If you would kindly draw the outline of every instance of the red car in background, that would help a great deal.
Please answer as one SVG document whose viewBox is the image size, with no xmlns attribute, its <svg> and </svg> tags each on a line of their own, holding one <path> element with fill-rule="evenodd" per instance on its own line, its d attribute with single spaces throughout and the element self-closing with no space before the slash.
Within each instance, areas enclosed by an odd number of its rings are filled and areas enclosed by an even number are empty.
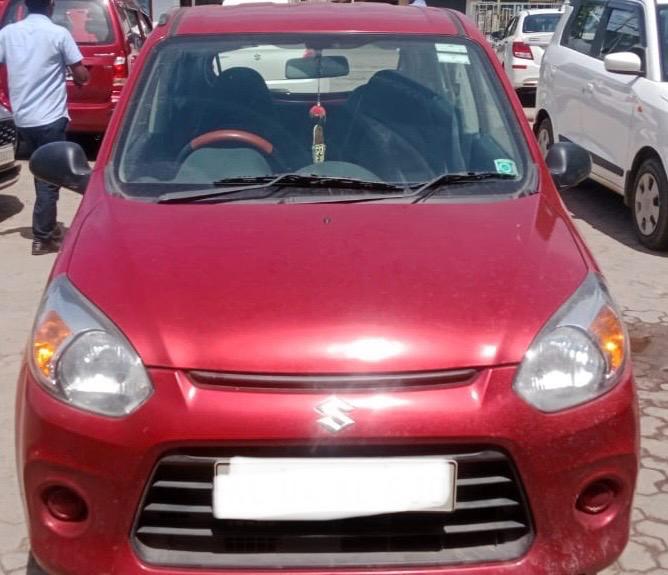
<svg viewBox="0 0 668 575">
<path fill-rule="evenodd" d="M 57 0 L 52 18 L 54 22 L 67 28 L 72 34 L 84 57 L 83 63 L 90 71 L 90 80 L 84 87 L 78 87 L 68 79 L 68 98 L 71 120 L 69 131 L 98 134 L 104 132 L 127 79 L 129 71 L 142 45 L 152 29 L 151 20 L 134 1 L 102 0 Z M 0 3 L 0 26 L 4 26 L 24 18 L 27 12 L 23 0 L 5 0 Z M 6 69 L 3 64 L 0 69 L 0 104 L 12 109 L 8 97 Z"/>
</svg>

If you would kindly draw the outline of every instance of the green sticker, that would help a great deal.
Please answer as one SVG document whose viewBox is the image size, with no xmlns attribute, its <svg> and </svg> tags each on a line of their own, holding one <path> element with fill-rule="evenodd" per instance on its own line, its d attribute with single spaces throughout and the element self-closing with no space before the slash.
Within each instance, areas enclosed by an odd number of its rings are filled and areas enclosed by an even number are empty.
<svg viewBox="0 0 668 575">
<path fill-rule="evenodd" d="M 517 169 L 516 165 L 514 161 L 510 159 L 496 159 L 494 163 L 495 163 L 496 172 L 500 174 L 516 176 L 517 174 Z"/>
</svg>

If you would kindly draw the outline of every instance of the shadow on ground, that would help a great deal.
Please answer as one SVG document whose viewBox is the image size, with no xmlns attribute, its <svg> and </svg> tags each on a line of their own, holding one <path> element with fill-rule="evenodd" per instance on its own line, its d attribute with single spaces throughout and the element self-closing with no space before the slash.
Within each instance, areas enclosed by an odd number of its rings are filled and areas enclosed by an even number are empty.
<svg viewBox="0 0 668 575">
<path fill-rule="evenodd" d="M 32 228 L 29 226 L 19 227 L 11 228 L 0 231 L 0 237 L 12 235 L 17 234 L 26 239 L 32 240 L 33 238 Z M 58 224 L 62 231 L 63 235 L 70 229 L 61 222 L 58 223 Z"/>
<path fill-rule="evenodd" d="M 0 194 L 0 222 L 2 222 L 21 212 L 24 206 L 20 199 L 12 195 L 8 195 Z"/>
<path fill-rule="evenodd" d="M 518 96 L 523 107 L 526 108 L 534 108 L 536 99 L 536 91 L 519 91 Z"/>
<path fill-rule="evenodd" d="M 631 220 L 631 212 L 625 204 L 621 195 L 615 193 L 592 181 L 587 181 L 576 188 L 562 193 L 562 198 L 575 219 L 583 220 L 599 231 L 616 241 L 637 251 L 663 257 L 668 257 L 668 253 L 655 252 L 643 246 L 636 237 Z"/>
</svg>

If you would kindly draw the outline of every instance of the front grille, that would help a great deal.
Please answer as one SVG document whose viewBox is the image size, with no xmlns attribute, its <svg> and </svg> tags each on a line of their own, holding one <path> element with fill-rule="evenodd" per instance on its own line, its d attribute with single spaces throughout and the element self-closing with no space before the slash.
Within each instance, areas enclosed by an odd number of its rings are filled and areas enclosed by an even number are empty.
<svg viewBox="0 0 668 575">
<path fill-rule="evenodd" d="M 148 485 L 133 531 L 133 542 L 138 553 L 144 561 L 157 565 L 215 567 L 264 567 L 268 568 L 334 566 L 437 565 L 508 560 L 519 557 L 529 548 L 533 535 L 529 513 L 518 478 L 511 462 L 503 453 L 490 449 L 455 451 L 424 447 L 361 447 L 355 448 L 330 447 L 275 449 L 235 449 L 233 453 L 202 451 L 168 455 L 159 462 Z M 236 455 L 263 457 L 437 455 L 444 454 L 458 462 L 456 507 L 454 512 L 412 512 L 328 521 L 248 521 L 213 519 L 212 506 L 214 462 Z"/>
<path fill-rule="evenodd" d="M 0 122 L 0 147 L 8 145 L 14 145 L 16 138 L 16 131 L 14 123 L 12 120 L 4 120 Z"/>
<path fill-rule="evenodd" d="M 333 391 L 370 390 L 414 389 L 469 384 L 478 373 L 475 369 L 461 369 L 459 370 L 400 373 L 396 374 L 340 375 L 291 375 L 259 374 L 192 371 L 188 374 L 193 382 L 197 384 L 238 389 L 261 389 L 286 391 L 303 390 Z"/>
</svg>

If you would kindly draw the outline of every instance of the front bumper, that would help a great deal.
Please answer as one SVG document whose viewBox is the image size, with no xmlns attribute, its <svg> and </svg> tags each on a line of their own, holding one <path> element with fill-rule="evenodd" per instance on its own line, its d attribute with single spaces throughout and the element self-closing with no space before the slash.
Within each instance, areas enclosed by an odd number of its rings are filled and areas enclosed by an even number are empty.
<svg viewBox="0 0 668 575">
<path fill-rule="evenodd" d="M 520 400 L 512 390 L 513 367 L 481 371 L 469 385 L 385 391 L 340 392 L 336 395 L 357 406 L 353 414 L 356 423 L 334 435 L 318 426 L 314 408 L 332 393 L 247 390 L 194 385 L 185 374 L 159 369 L 150 370 L 156 391 L 148 402 L 130 417 L 120 420 L 97 417 L 65 406 L 45 392 L 24 369 L 20 375 L 17 403 L 17 462 L 27 510 L 32 549 L 37 561 L 52 575 L 116 574 L 175 575 L 241 573 L 232 569 L 167 567 L 142 562 L 133 547 L 131 534 L 145 489 L 157 462 L 167 453 L 185 449 L 219 448 L 232 452 L 254 446 L 324 445 L 345 451 L 352 446 L 437 445 L 460 448 L 485 443 L 507 454 L 516 468 L 524 488 L 533 521 L 534 539 L 528 551 L 518 558 L 503 562 L 434 566 L 397 565 L 384 568 L 300 568 L 299 573 L 310 574 L 383 572 L 434 575 L 527 575 L 553 573 L 578 575 L 595 573 L 614 561 L 627 543 L 632 497 L 638 466 L 638 428 L 634 386 L 629 368 L 623 381 L 609 393 L 595 402 L 557 414 L 543 415 Z M 63 523 L 50 516 L 41 498 L 45 488 L 54 485 L 70 486 L 85 499 L 91 512 L 82 523 Z M 600 515 L 587 515 L 575 509 L 575 502 L 582 489 L 596 478 L 612 478 L 621 488 L 614 505 Z M 246 575 L 273 571 L 255 568 L 243 570 Z"/>
</svg>

